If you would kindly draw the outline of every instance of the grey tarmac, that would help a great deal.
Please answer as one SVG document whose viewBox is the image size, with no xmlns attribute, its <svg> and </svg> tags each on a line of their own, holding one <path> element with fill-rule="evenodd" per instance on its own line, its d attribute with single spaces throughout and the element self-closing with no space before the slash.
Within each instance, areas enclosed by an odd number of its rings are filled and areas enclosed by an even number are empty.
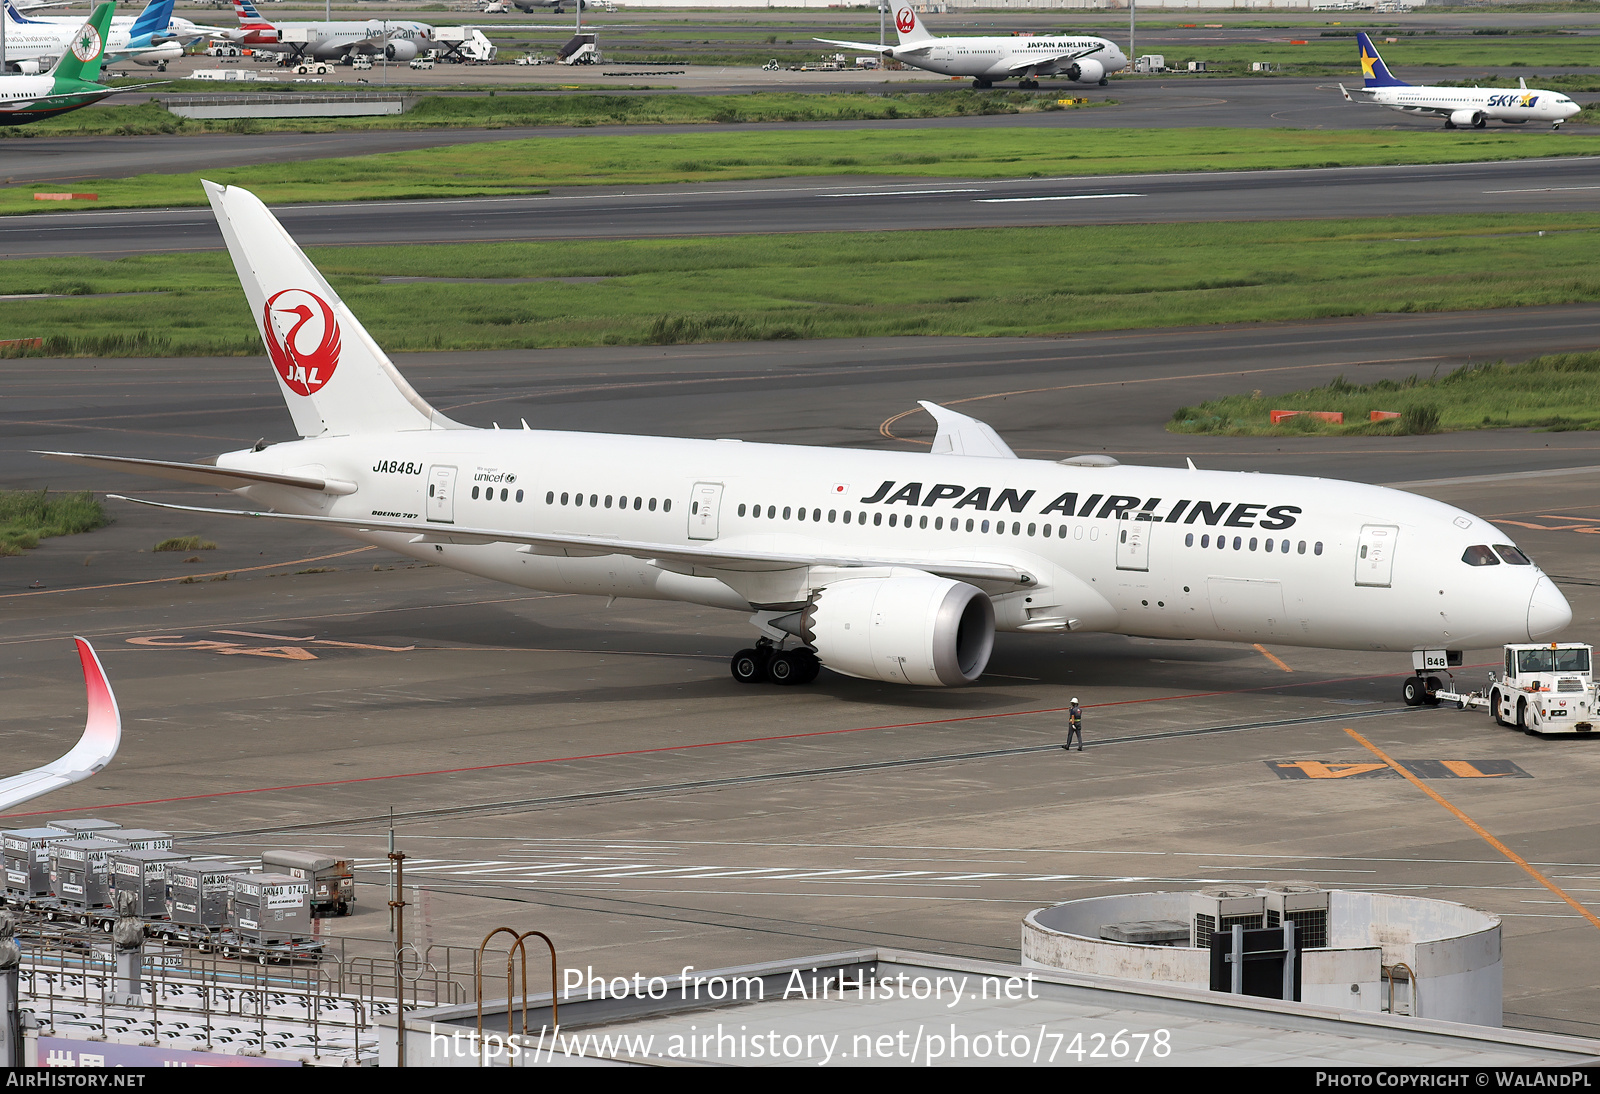
<svg viewBox="0 0 1600 1094">
<path fill-rule="evenodd" d="M 1101 636 L 1002 637 L 988 677 L 964 691 L 904 690 L 826 675 L 809 689 L 738 686 L 725 663 L 749 635 L 738 616 L 682 606 L 541 595 L 402 560 L 309 530 L 207 520 L 114 504 L 115 525 L 0 561 L 0 727 L 18 767 L 53 757 L 81 723 L 81 687 L 68 636 L 94 641 L 118 690 L 127 727 L 122 753 L 103 773 L 0 823 L 85 814 L 179 832 L 192 847 L 242 856 L 269 846 L 340 849 L 361 858 L 358 914 L 324 924 L 354 952 L 376 952 L 385 931 L 382 819 L 393 806 L 408 867 L 408 939 L 469 947 L 500 923 L 550 932 L 565 965 L 621 977 L 816 953 L 871 942 L 1015 961 L 1020 918 L 1031 908 L 1076 896 L 1232 882 L 1307 881 L 1460 900 L 1504 915 L 1508 1023 L 1595 1035 L 1595 929 L 1403 780 L 1280 781 L 1271 763 L 1367 758 L 1346 726 L 1398 757 L 1511 760 L 1533 778 L 1434 784 L 1449 800 L 1585 902 L 1600 888 L 1588 809 L 1600 764 L 1595 742 L 1524 738 L 1476 714 L 1399 707 L 1396 656 L 1271 647 L 1284 668 L 1250 647 Z M 1600 308 L 1575 307 L 1046 339 L 869 341 L 409 356 L 399 363 L 425 396 L 462 420 L 867 446 L 912 445 L 932 432 L 919 414 L 878 429 L 922 398 L 958 401 L 1032 456 L 1104 449 L 1128 460 L 1336 475 L 1375 481 L 1485 478 L 1413 487 L 1496 518 L 1560 580 L 1576 611 L 1570 638 L 1595 641 L 1600 569 L 1585 529 L 1599 523 L 1596 435 L 1516 431 L 1340 441 L 1170 437 L 1160 427 L 1174 403 L 1249 386 L 1271 392 L 1331 378 L 1397 376 L 1465 360 L 1593 344 Z M 185 457 L 288 435 L 288 423 L 263 360 L 9 360 L 0 478 L 7 486 L 75 486 L 226 504 L 231 499 L 37 461 L 26 449 L 55 447 Z M 148 548 L 170 534 L 201 534 L 221 544 L 196 563 Z M 1087 751 L 1062 754 L 1063 709 L 1073 694 L 1085 700 Z M 1494 653 L 1470 652 L 1469 683 Z"/>
</svg>

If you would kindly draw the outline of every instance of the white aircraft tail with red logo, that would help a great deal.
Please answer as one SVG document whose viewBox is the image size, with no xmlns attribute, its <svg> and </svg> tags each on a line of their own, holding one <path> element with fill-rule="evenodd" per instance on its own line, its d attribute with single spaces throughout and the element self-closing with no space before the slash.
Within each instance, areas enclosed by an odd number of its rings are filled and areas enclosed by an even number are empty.
<svg viewBox="0 0 1600 1094">
<path fill-rule="evenodd" d="M 934 38 L 921 22 L 912 6 L 908 3 L 900 3 L 894 9 L 895 26 L 899 36 L 900 46 L 914 45 Z"/>
<path fill-rule="evenodd" d="M 293 420 L 302 437 L 465 427 L 440 414 L 419 396 L 258 197 L 246 190 L 208 182 L 204 185 Z"/>
</svg>

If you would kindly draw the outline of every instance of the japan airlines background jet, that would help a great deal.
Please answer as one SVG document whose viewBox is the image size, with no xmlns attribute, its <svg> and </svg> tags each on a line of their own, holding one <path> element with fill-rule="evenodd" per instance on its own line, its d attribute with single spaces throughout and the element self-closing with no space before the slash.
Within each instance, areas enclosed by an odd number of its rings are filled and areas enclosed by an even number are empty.
<svg viewBox="0 0 1600 1094">
<path fill-rule="evenodd" d="M 934 404 L 922 403 L 939 425 L 931 454 L 534 430 L 480 430 L 450 420 L 414 390 L 264 205 L 247 190 L 204 183 L 300 439 L 221 454 L 212 465 L 48 452 L 50 458 L 234 490 L 257 505 L 252 511 L 169 506 L 183 511 L 319 524 L 366 543 L 515 585 L 553 591 L 680 601 L 746 613 L 763 639 L 732 659 L 736 678 L 802 682 L 823 666 L 859 678 L 925 685 L 970 684 L 985 671 L 996 630 L 1054 633 L 1084 631 L 1374 650 L 1463 649 L 1549 638 L 1571 622 L 1571 610 L 1552 582 L 1485 519 L 1416 495 L 1361 484 L 1288 476 L 1117 465 L 1105 456 L 1052 461 L 1018 459 L 989 426 Z"/>
<path fill-rule="evenodd" d="M 881 49 L 882 55 L 915 67 L 948 75 L 972 77 L 975 88 L 987 88 L 999 81 L 1017 77 L 1022 88 L 1038 87 L 1038 77 L 1059 75 L 1076 82 L 1105 85 L 1107 74 L 1123 69 L 1128 61 L 1116 44 L 1104 38 L 1080 36 L 933 37 L 909 4 L 898 5 L 894 18 L 900 44 Z M 814 39 L 826 44 L 879 53 L 879 45 L 845 41 Z"/>
<path fill-rule="evenodd" d="M 84 676 L 88 702 L 88 712 L 84 731 L 75 746 L 65 754 L 52 762 L 10 777 L 0 778 L 0 812 L 60 788 L 83 780 L 104 768 L 114 757 L 120 745 L 121 722 L 116 700 L 94 649 L 83 638 L 75 638 Z"/>
<path fill-rule="evenodd" d="M 1371 104 L 1402 112 L 1445 118 L 1445 128 L 1484 127 L 1491 118 L 1509 124 L 1523 124 L 1529 121 L 1550 121 L 1553 130 L 1580 111 L 1580 106 L 1561 93 L 1526 88 L 1525 80 L 1519 79 L 1519 89 L 1467 88 L 1410 85 L 1392 76 L 1367 34 L 1359 31 L 1357 36 L 1363 75 L 1363 87 L 1359 89 L 1340 88 L 1346 100 Z"/>
</svg>

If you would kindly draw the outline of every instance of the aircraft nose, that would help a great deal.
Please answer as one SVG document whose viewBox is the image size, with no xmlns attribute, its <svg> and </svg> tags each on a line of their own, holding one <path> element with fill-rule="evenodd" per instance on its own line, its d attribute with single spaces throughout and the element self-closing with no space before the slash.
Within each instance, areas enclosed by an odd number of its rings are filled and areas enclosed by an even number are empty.
<svg viewBox="0 0 1600 1094">
<path fill-rule="evenodd" d="M 1538 641 L 1555 636 L 1571 623 L 1572 611 L 1568 602 L 1547 576 L 1541 576 L 1534 589 L 1530 599 L 1527 618 L 1529 641 Z"/>
</svg>

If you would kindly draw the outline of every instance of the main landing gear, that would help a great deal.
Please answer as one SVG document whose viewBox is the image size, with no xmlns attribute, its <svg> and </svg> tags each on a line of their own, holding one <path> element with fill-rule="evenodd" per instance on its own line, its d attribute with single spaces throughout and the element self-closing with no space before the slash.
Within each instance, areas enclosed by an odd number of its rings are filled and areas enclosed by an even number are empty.
<svg viewBox="0 0 1600 1094">
<path fill-rule="evenodd" d="M 783 685 L 808 684 L 815 680 L 822 666 L 814 651 L 806 647 L 779 649 L 769 639 L 761 638 L 756 647 L 741 650 L 732 657 L 729 670 L 736 681 L 750 684 L 766 682 Z"/>
<path fill-rule="evenodd" d="M 1425 679 L 1419 676 L 1412 676 L 1405 681 L 1402 687 L 1402 698 L 1406 705 L 1411 706 L 1425 705 L 1438 706 L 1440 701 L 1436 694 L 1444 689 L 1442 680 L 1436 676 L 1430 676 Z"/>
</svg>

